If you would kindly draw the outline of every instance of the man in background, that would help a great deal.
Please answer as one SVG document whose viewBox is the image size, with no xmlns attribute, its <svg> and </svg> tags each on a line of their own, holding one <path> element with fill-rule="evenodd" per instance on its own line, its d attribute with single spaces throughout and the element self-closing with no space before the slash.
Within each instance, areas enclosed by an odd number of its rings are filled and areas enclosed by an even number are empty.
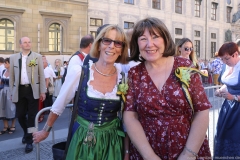
<svg viewBox="0 0 240 160">
<path fill-rule="evenodd" d="M 22 143 L 25 144 L 26 142 L 25 152 L 28 153 L 33 150 L 33 144 L 32 146 L 33 140 L 32 133 L 28 133 L 28 128 L 35 126 L 34 121 L 35 123 L 35 117 L 38 112 L 39 100 L 44 101 L 45 99 L 46 86 L 45 81 L 43 66 L 42 57 L 40 54 L 31 51 L 31 42 L 30 38 L 26 37 L 22 37 L 19 41 L 20 47 L 23 51 L 12 55 L 10 59 L 10 79 L 9 81 L 10 91 L 12 98 L 12 102 L 16 103 L 16 116 L 18 119 L 20 125 L 24 131 L 24 135 L 22 139 Z"/>
<path fill-rule="evenodd" d="M 89 34 L 89 35 L 84 36 L 81 40 L 80 44 L 80 48 L 79 51 L 78 51 L 71 57 L 69 61 L 68 68 L 67 70 L 69 70 L 72 66 L 77 65 L 81 65 L 82 67 L 83 63 L 83 59 L 89 54 L 92 44 L 94 40 L 93 36 Z"/>
<path fill-rule="evenodd" d="M 213 77 L 213 81 L 214 85 L 220 85 L 220 82 L 218 80 L 220 74 L 222 70 L 223 63 L 220 58 L 219 56 L 218 58 L 218 52 L 216 52 L 215 55 L 215 59 L 211 62 L 211 66 Z"/>
</svg>

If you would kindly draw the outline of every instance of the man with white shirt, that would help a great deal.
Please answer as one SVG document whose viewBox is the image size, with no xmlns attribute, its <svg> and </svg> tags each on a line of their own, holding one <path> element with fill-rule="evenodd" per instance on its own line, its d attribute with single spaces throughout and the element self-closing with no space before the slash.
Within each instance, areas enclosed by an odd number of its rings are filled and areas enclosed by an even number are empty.
<svg viewBox="0 0 240 160">
<path fill-rule="evenodd" d="M 43 57 L 43 64 L 44 70 L 45 80 L 47 92 L 46 93 L 46 98 L 44 102 L 44 107 L 47 107 L 52 106 L 53 103 L 52 96 L 53 93 L 50 93 L 49 90 L 49 84 L 50 82 L 53 86 L 53 79 L 56 78 L 56 74 L 52 71 L 54 70 L 48 66 L 48 62 L 45 56 L 41 56 Z"/>
<path fill-rule="evenodd" d="M 89 54 L 92 44 L 94 40 L 94 37 L 93 36 L 89 34 L 89 35 L 84 36 L 81 40 L 80 45 L 80 50 L 75 53 L 70 59 L 69 62 L 67 71 L 68 70 L 73 66 L 76 65 L 81 65 L 82 67 L 83 63 L 83 60 L 85 56 Z"/>
<path fill-rule="evenodd" d="M 26 37 L 22 37 L 19 41 L 22 52 L 14 54 L 10 57 L 10 76 L 9 83 L 11 96 L 12 98 L 12 102 L 16 103 L 16 115 L 18 119 L 20 125 L 24 131 L 24 135 L 22 139 L 22 143 L 27 144 L 25 148 L 25 152 L 28 153 L 33 150 L 33 144 L 32 146 L 33 140 L 32 133 L 28 133 L 27 129 L 35 126 L 34 121 L 35 123 L 35 117 L 38 112 L 39 100 L 44 101 L 45 99 L 46 86 L 45 81 L 43 66 L 42 57 L 40 54 L 31 51 L 31 42 L 30 38 Z"/>
<path fill-rule="evenodd" d="M 2 57 L 0 57 L 0 77 L 2 77 L 2 71 L 3 71 L 5 67 L 4 66 L 4 58 Z"/>
</svg>

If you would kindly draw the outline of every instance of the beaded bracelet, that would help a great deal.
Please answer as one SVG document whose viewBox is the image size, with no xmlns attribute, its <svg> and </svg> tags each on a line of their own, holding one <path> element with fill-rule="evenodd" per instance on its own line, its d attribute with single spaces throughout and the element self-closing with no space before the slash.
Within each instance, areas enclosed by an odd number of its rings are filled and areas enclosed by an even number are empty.
<svg viewBox="0 0 240 160">
<path fill-rule="evenodd" d="M 185 146 L 185 149 L 196 157 L 198 157 L 198 154 L 195 152 L 189 149 Z"/>
</svg>

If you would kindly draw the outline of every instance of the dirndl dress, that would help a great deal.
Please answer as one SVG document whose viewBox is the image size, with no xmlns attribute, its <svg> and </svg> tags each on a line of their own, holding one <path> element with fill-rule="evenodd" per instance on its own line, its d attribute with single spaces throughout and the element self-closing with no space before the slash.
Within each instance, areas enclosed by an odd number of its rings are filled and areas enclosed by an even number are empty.
<svg viewBox="0 0 240 160">
<path fill-rule="evenodd" d="M 9 85 L 9 78 L 7 78 L 3 76 L 4 77 L 0 80 L 3 82 L 4 86 L 4 88 L 0 90 L 0 119 L 9 120 L 14 119 L 16 114 L 16 107 L 14 103 L 12 102 L 10 98 L 11 98 L 10 90 Z"/>
<path fill-rule="evenodd" d="M 123 160 L 123 139 L 125 135 L 123 129 L 121 121 L 118 117 L 118 113 L 121 108 L 121 103 L 120 99 L 106 99 L 102 98 L 90 97 L 87 93 L 89 89 L 88 82 L 90 77 L 89 74 L 89 66 L 83 66 L 84 76 L 79 97 L 77 119 L 74 124 L 72 130 L 72 137 L 68 151 L 66 159 L 69 160 L 77 159 L 80 160 Z"/>
<path fill-rule="evenodd" d="M 225 99 L 225 100 L 222 105 L 218 120 L 217 127 L 217 131 L 215 137 L 215 141 L 214 160 L 221 159 L 237 159 L 236 157 L 240 158 L 240 102 L 238 101 Z M 228 67 L 226 67 L 226 71 L 223 74 L 221 78 L 222 83 L 224 83 L 227 87 L 228 92 L 232 95 L 240 95 L 240 62 L 239 62 L 234 66 L 233 73 L 227 76 L 226 76 L 229 72 Z"/>
</svg>

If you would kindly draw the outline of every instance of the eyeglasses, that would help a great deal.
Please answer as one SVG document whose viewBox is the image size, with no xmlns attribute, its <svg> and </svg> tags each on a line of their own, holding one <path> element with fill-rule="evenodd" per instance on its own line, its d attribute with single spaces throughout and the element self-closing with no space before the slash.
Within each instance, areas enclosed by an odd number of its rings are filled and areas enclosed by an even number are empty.
<svg viewBox="0 0 240 160">
<path fill-rule="evenodd" d="M 226 61 L 230 60 L 231 57 L 234 57 L 234 53 L 233 55 L 225 57 L 222 57 L 221 59 L 222 61 Z"/>
<path fill-rule="evenodd" d="M 103 44 L 108 45 L 109 45 L 113 42 L 114 42 L 114 46 L 117 48 L 122 48 L 124 46 L 124 42 L 120 41 L 116 41 L 108 38 L 103 38 L 105 37 L 101 38 Z"/>
<path fill-rule="evenodd" d="M 186 51 L 193 51 L 193 48 L 189 48 L 187 47 L 183 49 Z"/>
</svg>

